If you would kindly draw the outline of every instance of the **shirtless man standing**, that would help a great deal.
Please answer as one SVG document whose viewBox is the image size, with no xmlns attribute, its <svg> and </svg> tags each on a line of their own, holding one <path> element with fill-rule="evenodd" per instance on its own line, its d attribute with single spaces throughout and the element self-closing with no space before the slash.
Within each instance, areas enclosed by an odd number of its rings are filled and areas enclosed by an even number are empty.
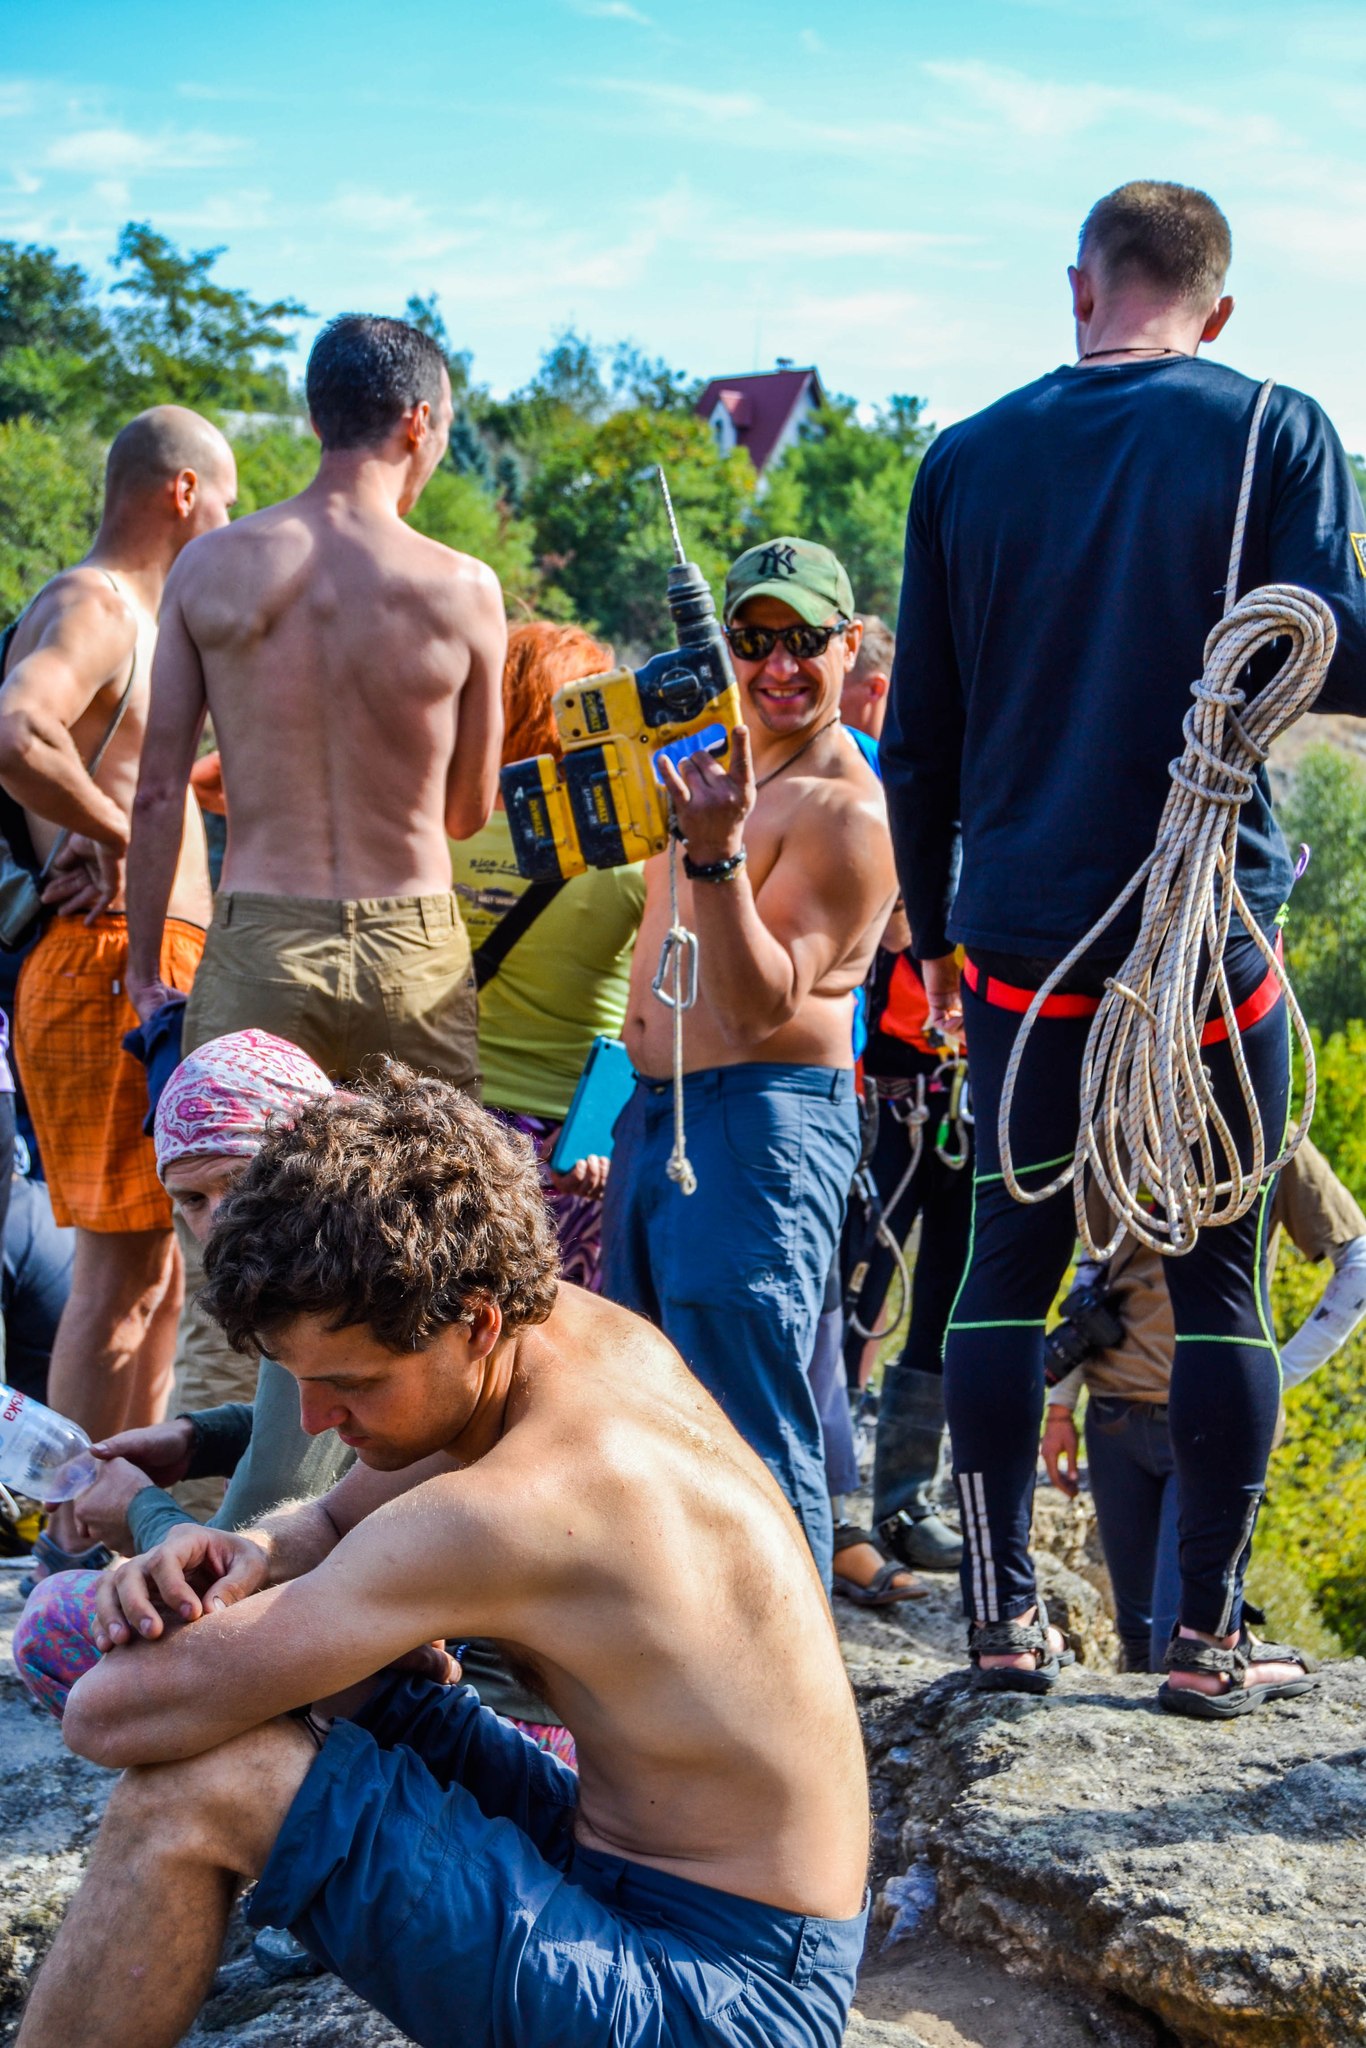
<svg viewBox="0 0 1366 2048">
<path fill-rule="evenodd" d="M 396 1071 L 358 1094 L 317 1100 L 268 1140 L 225 1209 L 209 1250 L 210 1304 L 235 1340 L 266 1343 L 298 1381 L 306 1428 L 338 1427 L 360 1462 L 325 1501 L 281 1511 L 250 1538 L 181 1527 L 158 1550 L 107 1575 L 101 1599 L 107 1656 L 71 1692 L 63 1733 L 79 1754 L 127 1770 L 20 2030 L 20 2048 L 169 2048 L 188 2029 L 213 1977 L 233 1896 L 242 1879 L 258 1879 L 248 1918 L 289 1925 L 311 1950 L 419 2044 L 484 2048 L 497 2042 L 838 2048 L 862 1943 L 869 1816 L 859 1726 L 822 1587 L 777 1486 L 665 1340 L 628 1312 L 557 1281 L 554 1243 L 531 1154 L 453 1088 Z M 528 1668 L 575 1735 L 579 1778 L 482 1707 L 469 1689 L 394 1670 L 368 1675 L 435 1638 L 493 1635 Z M 165 1613 L 190 1622 L 161 1641 Z"/>
<path fill-rule="evenodd" d="M 635 953 L 625 1036 L 639 1079 L 617 1126 L 603 1220 L 604 1293 L 657 1322 L 773 1473 L 799 1515 L 828 1584 L 833 1533 L 818 1413 L 806 1369 L 859 1150 L 852 1049 L 853 992 L 863 980 L 897 892 L 880 784 L 840 723 L 841 688 L 860 646 L 849 576 L 829 549 L 786 537 L 743 553 L 727 577 L 723 611 L 746 723 L 735 731 L 728 769 L 703 752 L 668 772 L 687 851 L 679 914 L 699 937 L 699 997 L 685 1019 L 687 1149 L 699 1186 L 688 1198 L 665 1171 L 672 1143 L 671 1017 L 649 986 L 670 921 L 666 856 L 649 863 L 645 914 Z"/>
<path fill-rule="evenodd" d="M 58 1223 L 77 1227 L 72 1291 L 53 1346 L 48 1393 L 54 1406 L 97 1437 L 158 1420 L 167 1395 L 180 1286 L 169 1201 L 157 1177 L 153 1144 L 141 1129 L 148 1107 L 144 1074 L 120 1042 L 138 1021 L 127 998 L 128 943 L 124 912 L 124 858 L 146 724 L 157 615 L 169 571 L 188 542 L 225 524 L 237 490 L 233 456 L 221 433 L 196 413 L 169 404 L 143 412 L 120 431 L 109 450 L 102 524 L 87 557 L 46 584 L 23 613 L 10 638 L 0 699 L 0 777 L 25 814 L 35 867 L 52 864 L 44 901 L 57 913 L 23 966 L 17 997 L 16 1048 Z M 183 790 L 166 823 L 166 915 L 157 925 L 152 960 L 163 984 L 185 991 L 193 979 L 211 909 L 205 843 L 197 808 Z M 40 1545 L 47 1565 L 60 1567 L 77 1542 L 70 1507 L 55 1510 Z M 118 717 L 94 776 L 88 770 Z"/>
<path fill-rule="evenodd" d="M 156 961 L 174 868 L 178 823 L 207 708 L 219 743 L 230 831 L 220 893 L 184 1035 L 187 1049 L 240 1029 L 260 1027 L 303 1047 L 333 1078 L 352 1072 L 368 1054 L 385 1051 L 470 1089 L 477 1086 L 476 1004 L 468 944 L 453 894 L 447 834 L 462 839 L 486 822 L 498 787 L 505 624 L 500 589 L 490 569 L 419 534 L 403 523 L 446 450 L 452 413 L 449 377 L 435 342 L 400 321 L 346 315 L 324 327 L 307 362 L 306 401 L 323 450 L 317 477 L 300 495 L 242 521 L 188 553 L 167 589 L 148 734 L 134 814 L 129 893 L 131 996 L 145 1019 L 164 998 Z"/>
</svg>

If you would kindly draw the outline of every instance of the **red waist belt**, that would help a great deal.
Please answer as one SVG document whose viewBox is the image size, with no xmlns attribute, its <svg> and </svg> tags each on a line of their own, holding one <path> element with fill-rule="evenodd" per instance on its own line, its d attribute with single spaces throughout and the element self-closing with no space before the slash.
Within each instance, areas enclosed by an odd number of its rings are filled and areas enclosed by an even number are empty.
<svg viewBox="0 0 1366 2048">
<path fill-rule="evenodd" d="M 968 988 L 987 1004 L 1021 1014 L 1027 1012 L 1037 992 L 1015 986 L 983 973 L 970 958 L 965 960 L 963 974 Z M 1270 1013 L 1282 995 L 1277 971 L 1269 966 L 1263 980 L 1233 1013 L 1240 1030 L 1246 1030 Z M 1074 993 L 1055 993 L 1046 998 L 1039 1013 L 1042 1017 L 1077 1018 L 1094 1016 L 1100 1007 L 1100 997 Z M 1201 1037 L 1202 1046 L 1225 1042 L 1229 1034 L 1222 1014 L 1206 1024 Z M 1281 936 L 1278 932 L 1275 949 L 1278 962 L 1282 955 Z"/>
</svg>

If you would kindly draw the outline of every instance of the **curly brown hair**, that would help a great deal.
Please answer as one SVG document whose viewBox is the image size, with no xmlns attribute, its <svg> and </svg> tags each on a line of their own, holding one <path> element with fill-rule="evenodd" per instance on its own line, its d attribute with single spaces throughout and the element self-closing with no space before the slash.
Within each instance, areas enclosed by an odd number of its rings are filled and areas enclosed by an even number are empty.
<svg viewBox="0 0 1366 2048">
<path fill-rule="evenodd" d="M 559 1257 L 532 1147 L 448 1084 L 385 1060 L 358 1089 L 310 1100 L 270 1134 L 222 1209 L 205 1254 L 207 1284 L 200 1298 L 237 1350 L 270 1350 L 270 1337 L 301 1315 L 322 1315 L 332 1330 L 365 1324 L 380 1343 L 398 1354 L 423 1349 L 445 1328 L 467 1321 L 481 1303 L 497 1304 L 508 1332 L 546 1320 L 555 1302 Z"/>
</svg>

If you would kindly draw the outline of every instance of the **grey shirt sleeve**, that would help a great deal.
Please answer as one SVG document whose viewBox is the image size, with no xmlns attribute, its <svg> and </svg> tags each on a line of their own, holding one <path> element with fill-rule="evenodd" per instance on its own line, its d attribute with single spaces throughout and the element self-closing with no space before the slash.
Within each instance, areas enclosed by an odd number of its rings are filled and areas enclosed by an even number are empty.
<svg viewBox="0 0 1366 2048">
<path fill-rule="evenodd" d="M 302 1430 L 297 1383 L 279 1364 L 263 1356 L 259 1368 L 250 1441 L 234 1473 L 223 1502 L 209 1525 L 229 1529 L 248 1528 L 285 1500 L 313 1498 L 329 1490 L 354 1462 L 354 1455 L 331 1430 L 314 1439 Z"/>
</svg>

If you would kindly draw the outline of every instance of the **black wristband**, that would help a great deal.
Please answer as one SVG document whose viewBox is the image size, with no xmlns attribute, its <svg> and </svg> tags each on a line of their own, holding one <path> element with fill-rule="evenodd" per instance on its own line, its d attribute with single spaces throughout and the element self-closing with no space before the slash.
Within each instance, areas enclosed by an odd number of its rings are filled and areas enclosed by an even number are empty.
<svg viewBox="0 0 1366 2048">
<path fill-rule="evenodd" d="M 709 863 L 695 863 L 685 850 L 683 858 L 684 873 L 690 880 L 708 882 L 725 882 L 734 879 L 747 864 L 747 850 L 742 846 L 737 853 L 718 861 Z"/>
</svg>

